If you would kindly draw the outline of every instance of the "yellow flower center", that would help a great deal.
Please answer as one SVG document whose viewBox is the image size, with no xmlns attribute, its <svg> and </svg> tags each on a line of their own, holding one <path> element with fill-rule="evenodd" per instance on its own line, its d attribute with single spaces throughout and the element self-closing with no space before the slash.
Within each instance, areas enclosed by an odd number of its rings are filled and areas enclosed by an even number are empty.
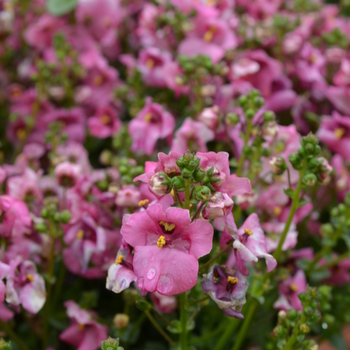
<svg viewBox="0 0 350 350">
<path fill-rule="evenodd" d="M 281 214 L 282 210 L 282 208 L 278 206 L 277 206 L 273 208 L 273 213 L 275 216 L 279 216 Z"/>
<path fill-rule="evenodd" d="M 104 115 L 100 118 L 102 123 L 102 124 L 106 125 L 110 123 L 110 117 L 106 115 Z"/>
<path fill-rule="evenodd" d="M 139 207 L 142 207 L 148 204 L 149 202 L 149 200 L 147 199 L 143 199 L 145 200 L 140 200 L 139 203 Z"/>
<path fill-rule="evenodd" d="M 157 242 L 157 246 L 160 248 L 162 248 L 166 243 L 165 237 L 162 235 L 161 235 L 158 240 Z"/>
<path fill-rule="evenodd" d="M 244 233 L 250 236 L 253 235 L 253 231 L 251 229 L 245 228 L 244 231 Z"/>
<path fill-rule="evenodd" d="M 76 238 L 78 239 L 82 239 L 84 236 L 84 232 L 81 228 L 77 233 Z"/>
<path fill-rule="evenodd" d="M 152 114 L 151 113 L 147 113 L 144 118 L 145 122 L 147 122 L 147 123 L 151 121 L 152 119 Z"/>
<path fill-rule="evenodd" d="M 155 65 L 155 63 L 153 59 L 149 58 L 148 60 L 147 58 L 146 65 L 149 69 L 152 69 Z"/>
<path fill-rule="evenodd" d="M 121 264 L 121 263 L 124 258 L 124 256 L 122 255 L 120 255 L 116 258 L 115 263 L 117 265 Z"/>
<path fill-rule="evenodd" d="M 334 130 L 334 134 L 337 140 L 338 138 L 338 140 L 341 139 L 345 132 L 346 131 L 342 128 L 338 128 Z"/>
<path fill-rule="evenodd" d="M 203 40 L 207 42 L 211 42 L 217 30 L 215 27 L 211 26 L 210 26 L 208 30 L 205 33 L 203 37 Z"/>
<path fill-rule="evenodd" d="M 100 75 L 98 75 L 94 77 L 93 81 L 94 85 L 98 86 L 102 84 L 103 82 L 103 77 Z"/>
<path fill-rule="evenodd" d="M 16 131 L 16 135 L 19 140 L 22 141 L 26 138 L 27 133 L 25 129 L 24 128 L 20 128 Z"/>
<path fill-rule="evenodd" d="M 78 324 L 78 326 L 79 330 L 83 330 L 85 327 L 85 325 L 83 324 Z"/>
<path fill-rule="evenodd" d="M 233 284 L 235 284 L 239 282 L 239 279 L 237 277 L 229 276 L 227 278 L 227 282 Z"/>
<path fill-rule="evenodd" d="M 169 223 L 164 221 L 160 221 L 159 224 L 159 225 L 163 227 L 166 232 L 170 232 L 174 231 L 175 227 L 175 224 L 173 223 Z"/>
<path fill-rule="evenodd" d="M 296 284 L 292 284 L 291 283 L 290 288 L 293 292 L 297 292 L 299 289 L 297 285 Z"/>
<path fill-rule="evenodd" d="M 34 276 L 31 274 L 27 274 L 26 277 L 30 282 L 33 282 L 34 280 Z"/>
</svg>

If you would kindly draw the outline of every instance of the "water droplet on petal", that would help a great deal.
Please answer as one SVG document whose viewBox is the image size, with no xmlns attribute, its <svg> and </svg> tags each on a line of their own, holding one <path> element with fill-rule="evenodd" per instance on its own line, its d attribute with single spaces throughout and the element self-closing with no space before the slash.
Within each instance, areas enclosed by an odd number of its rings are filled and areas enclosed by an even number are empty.
<svg viewBox="0 0 350 350">
<path fill-rule="evenodd" d="M 156 269 L 154 268 L 150 268 L 147 273 L 147 278 L 150 280 L 154 278 L 156 274 Z"/>
<path fill-rule="evenodd" d="M 158 282 L 157 288 L 158 292 L 162 294 L 166 294 L 170 293 L 173 289 L 174 286 L 173 279 L 170 275 L 161 275 Z"/>
</svg>

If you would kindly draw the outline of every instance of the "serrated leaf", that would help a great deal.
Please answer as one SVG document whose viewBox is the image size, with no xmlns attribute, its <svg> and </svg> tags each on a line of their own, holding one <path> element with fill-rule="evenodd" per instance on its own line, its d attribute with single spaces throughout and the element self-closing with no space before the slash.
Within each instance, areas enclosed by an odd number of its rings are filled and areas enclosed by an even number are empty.
<svg viewBox="0 0 350 350">
<path fill-rule="evenodd" d="M 47 9 L 52 15 L 57 16 L 61 16 L 68 13 L 73 10 L 74 10 L 77 5 L 78 1 L 79 0 L 47 0 L 46 7 L 47 5 Z"/>
</svg>

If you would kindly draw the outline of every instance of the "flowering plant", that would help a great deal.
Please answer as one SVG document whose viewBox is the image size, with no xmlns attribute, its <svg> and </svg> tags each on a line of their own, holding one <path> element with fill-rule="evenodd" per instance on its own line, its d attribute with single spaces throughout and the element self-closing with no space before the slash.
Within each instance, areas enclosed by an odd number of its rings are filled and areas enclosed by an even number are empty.
<svg viewBox="0 0 350 350">
<path fill-rule="evenodd" d="M 86 350 L 157 349 L 264 349 L 301 350 L 322 348 L 324 342 L 330 342 L 338 349 L 347 349 L 341 333 L 350 321 L 350 103 L 350 39 L 349 4 L 331 5 L 319 0 L 200 0 L 0 0 L 0 349 Z"/>
</svg>

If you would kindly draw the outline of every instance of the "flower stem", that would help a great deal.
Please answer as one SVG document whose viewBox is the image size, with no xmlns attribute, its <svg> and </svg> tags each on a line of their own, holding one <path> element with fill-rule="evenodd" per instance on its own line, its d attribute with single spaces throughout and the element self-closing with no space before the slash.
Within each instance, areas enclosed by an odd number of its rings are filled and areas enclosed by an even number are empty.
<svg viewBox="0 0 350 350">
<path fill-rule="evenodd" d="M 180 338 L 181 350 L 187 350 L 187 321 L 188 317 L 187 306 L 187 296 L 186 292 L 180 294 L 180 317 L 181 329 Z"/>
<path fill-rule="evenodd" d="M 236 174 L 238 177 L 242 175 L 242 172 L 245 159 L 245 154 L 244 150 L 245 148 L 248 144 L 250 137 L 252 129 L 252 122 L 249 118 L 247 121 L 247 125 L 246 132 L 244 136 L 244 146 L 242 150 L 242 153 L 239 159 L 237 166 Z"/>
<path fill-rule="evenodd" d="M 305 170 L 305 165 L 299 173 L 299 178 L 294 194 L 290 211 L 283 231 L 279 242 L 278 246 L 273 255 L 276 260 L 278 261 L 282 251 L 282 247 L 284 242 L 286 238 L 290 227 L 294 216 L 299 205 L 300 198 L 300 194 L 302 187 L 302 178 L 304 174 Z"/>
<path fill-rule="evenodd" d="M 296 332 L 298 328 L 296 327 L 295 327 L 293 332 L 287 343 L 283 348 L 283 350 L 293 350 L 294 348 L 295 343 L 297 340 L 297 336 Z M 304 313 L 301 317 L 299 324 L 301 324 L 305 322 L 306 320 Z"/>
<path fill-rule="evenodd" d="M 239 331 L 238 335 L 235 339 L 234 344 L 232 348 L 232 350 L 237 350 L 241 349 L 241 345 L 244 340 L 255 312 L 258 306 L 258 303 L 256 299 L 251 299 L 251 301 L 248 305 L 249 308 L 246 315 L 245 316 L 243 324 Z"/>
<path fill-rule="evenodd" d="M 231 318 L 233 319 L 230 319 L 226 327 L 225 331 L 220 338 L 215 347 L 214 350 L 220 350 L 225 349 L 225 347 L 229 340 L 233 338 L 233 333 L 236 329 L 238 326 L 240 322 L 240 320 L 236 318 Z"/>
<path fill-rule="evenodd" d="M 167 341 L 170 345 L 173 345 L 175 343 L 172 340 L 166 333 L 158 324 L 153 317 L 149 311 L 150 310 L 146 310 L 145 313 L 147 317 L 150 321 L 152 324 L 156 329 Z"/>
<path fill-rule="evenodd" d="M 25 343 L 20 339 L 10 327 L 9 324 L 0 320 L 0 328 L 3 329 L 8 337 L 17 345 L 19 349 L 24 350 L 29 350 L 29 349 Z"/>
<path fill-rule="evenodd" d="M 201 271 L 208 266 L 218 258 L 224 254 L 228 251 L 231 246 L 232 248 L 232 241 L 230 241 L 223 250 L 216 255 L 211 259 L 203 265 L 200 267 L 199 271 Z"/>
<path fill-rule="evenodd" d="M 170 326 L 172 325 L 169 321 L 162 316 L 155 308 L 156 307 L 152 307 L 152 310 L 157 317 L 166 324 Z"/>
</svg>

